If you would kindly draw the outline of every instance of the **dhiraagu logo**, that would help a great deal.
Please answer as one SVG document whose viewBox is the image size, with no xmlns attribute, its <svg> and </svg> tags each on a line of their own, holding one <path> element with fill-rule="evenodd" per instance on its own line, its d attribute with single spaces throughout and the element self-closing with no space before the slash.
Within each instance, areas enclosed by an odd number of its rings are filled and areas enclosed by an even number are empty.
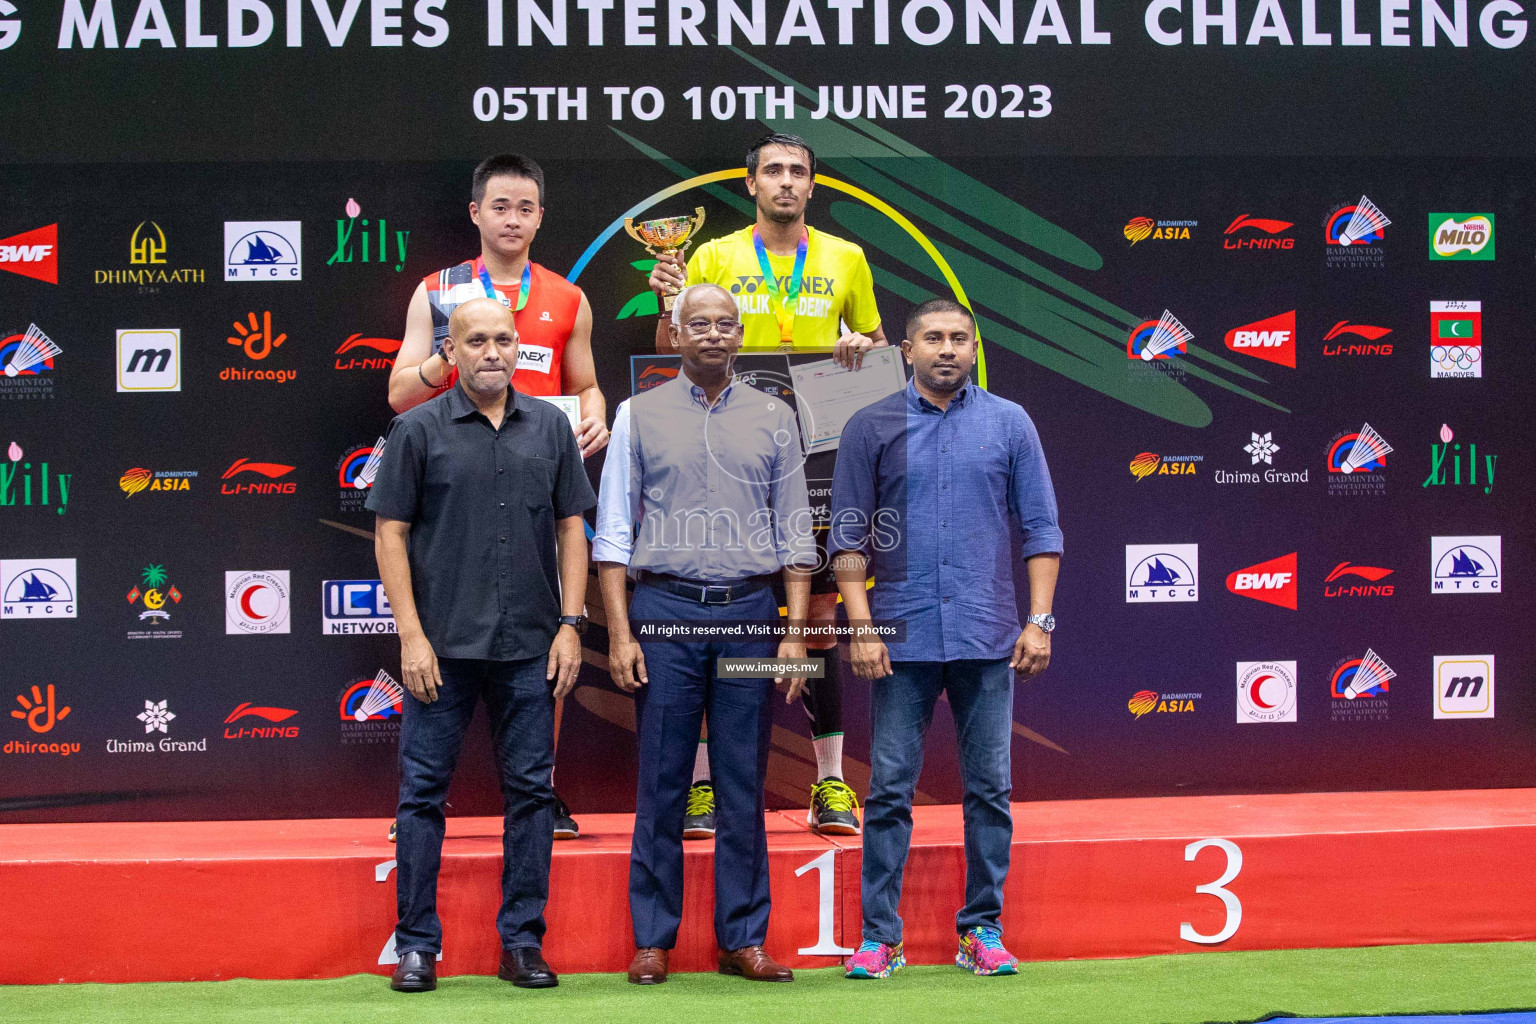
<svg viewBox="0 0 1536 1024">
<path fill-rule="evenodd" d="M 1491 261 L 1495 259 L 1494 214 L 1477 213 L 1430 213 L 1428 221 L 1429 235 L 1429 260 L 1434 261 Z"/>
</svg>

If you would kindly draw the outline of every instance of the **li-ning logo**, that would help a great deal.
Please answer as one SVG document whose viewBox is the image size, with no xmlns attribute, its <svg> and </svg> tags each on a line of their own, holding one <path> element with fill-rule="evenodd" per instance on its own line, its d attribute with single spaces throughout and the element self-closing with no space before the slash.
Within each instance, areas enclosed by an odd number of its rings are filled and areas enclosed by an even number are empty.
<svg viewBox="0 0 1536 1024">
<path fill-rule="evenodd" d="M 1380 584 L 1381 580 L 1392 574 L 1394 570 L 1386 568 L 1356 565 L 1344 560 L 1336 566 L 1325 579 L 1324 598 L 1353 597 L 1391 597 L 1394 592 L 1394 584 Z M 1367 581 L 1366 585 L 1338 582 L 1350 575 Z"/>
<path fill-rule="evenodd" d="M 222 475 L 221 479 L 226 481 L 245 473 L 253 473 L 274 480 L 293 471 L 295 467 L 290 465 L 261 462 L 252 462 L 240 457 Z M 296 492 L 296 482 L 286 481 L 280 483 L 243 482 L 221 483 L 221 493 L 226 495 L 257 494 L 292 494 Z"/>
<path fill-rule="evenodd" d="M 58 284 L 58 258 L 57 223 L 0 239 L 0 269 L 53 284 Z"/>
<path fill-rule="evenodd" d="M 1382 344 L 1371 344 L 1393 332 L 1391 328 L 1360 324 L 1353 324 L 1346 320 L 1341 320 L 1332 327 L 1324 337 L 1323 356 L 1371 356 L 1375 355 L 1386 356 L 1392 355 L 1393 347 L 1392 343 Z M 1367 344 L 1339 341 L 1331 346 L 1327 343 L 1339 339 L 1345 335 L 1352 335 L 1365 339 Z"/>
<path fill-rule="evenodd" d="M 225 719 L 224 738 L 232 740 L 249 739 L 296 739 L 299 734 L 299 725 L 279 725 L 297 714 L 296 710 L 271 707 L 255 706 L 247 702 L 237 706 Z M 269 726 L 233 724 L 247 717 L 255 717 L 274 724 Z"/>
<path fill-rule="evenodd" d="M 352 334 L 335 351 L 334 369 L 339 370 L 391 370 L 394 364 L 394 359 L 383 356 L 393 357 L 399 350 L 402 344 L 401 340 Z M 364 354 L 360 356 L 347 354 L 359 348 L 369 349 L 382 354 L 378 356 Z"/>
<path fill-rule="evenodd" d="M 1244 214 L 1233 220 L 1224 233 L 1223 248 L 1229 250 L 1292 250 L 1296 240 L 1291 237 L 1273 237 L 1288 231 L 1294 226 L 1293 222 L 1270 219 L 1254 218 Z M 1245 231 L 1259 232 L 1259 235 L 1242 236 Z"/>
</svg>

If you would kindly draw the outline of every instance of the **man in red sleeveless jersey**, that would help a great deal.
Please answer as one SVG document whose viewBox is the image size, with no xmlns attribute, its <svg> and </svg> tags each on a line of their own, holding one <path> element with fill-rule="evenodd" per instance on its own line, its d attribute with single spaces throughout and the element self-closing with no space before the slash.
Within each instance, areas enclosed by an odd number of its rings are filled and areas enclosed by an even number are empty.
<svg viewBox="0 0 1536 1024">
<path fill-rule="evenodd" d="M 532 159 L 503 153 L 483 160 L 473 173 L 470 217 L 480 231 L 481 251 L 478 257 L 428 275 L 416 289 L 409 307 L 403 341 L 389 379 L 389 402 L 399 414 L 443 393 L 455 383 L 456 372 L 441 355 L 451 315 L 459 305 L 476 298 L 494 298 L 513 311 L 519 347 L 512 387 L 522 394 L 540 397 L 577 396 L 581 407 L 575 435 L 585 457 L 607 446 L 606 403 L 597 383 L 591 344 L 592 310 L 581 289 L 530 259 L 530 248 L 544 217 L 544 174 Z M 555 838 L 576 838 L 578 826 L 557 796 Z M 563 701 L 556 706 L 555 732 L 558 739 Z"/>
</svg>

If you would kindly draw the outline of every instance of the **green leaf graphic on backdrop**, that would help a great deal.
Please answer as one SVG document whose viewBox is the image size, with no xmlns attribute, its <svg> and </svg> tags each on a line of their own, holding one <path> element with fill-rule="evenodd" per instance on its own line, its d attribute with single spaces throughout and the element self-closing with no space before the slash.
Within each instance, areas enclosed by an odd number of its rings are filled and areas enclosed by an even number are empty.
<svg viewBox="0 0 1536 1024">
<path fill-rule="evenodd" d="M 1125 357 L 1125 335 L 1143 319 L 1030 258 L 1021 246 L 1088 273 L 1102 268 L 1103 259 L 1092 246 L 1012 200 L 868 120 L 789 120 L 758 118 L 768 128 L 804 136 L 835 175 L 872 193 L 919 224 L 964 284 L 984 340 L 1122 403 L 1183 426 L 1205 427 L 1213 420 L 1208 405 L 1184 383 L 1165 375 L 1144 373 Z M 865 246 L 878 285 L 914 303 L 949 292 L 934 262 L 908 234 L 882 214 L 858 203 L 839 201 L 830 206 L 834 221 Z M 1184 366 L 1187 375 L 1277 411 L 1290 411 L 1231 378 L 1265 385 L 1267 379 L 1219 355 L 1190 345 Z M 697 173 L 638 139 L 612 129 L 636 149 L 686 180 Z M 755 216 L 751 201 L 729 188 L 710 183 L 701 190 L 749 218 Z M 733 46 L 739 57 L 814 102 L 815 92 Z"/>
</svg>

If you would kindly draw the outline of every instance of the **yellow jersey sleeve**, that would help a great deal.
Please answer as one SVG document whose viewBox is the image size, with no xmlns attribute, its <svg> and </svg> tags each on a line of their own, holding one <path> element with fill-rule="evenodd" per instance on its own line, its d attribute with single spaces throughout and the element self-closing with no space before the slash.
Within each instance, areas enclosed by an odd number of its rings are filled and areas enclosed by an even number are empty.
<svg viewBox="0 0 1536 1024">
<path fill-rule="evenodd" d="M 875 299 L 871 269 L 860 248 L 853 246 L 855 259 L 851 259 L 850 290 L 842 312 L 842 319 L 850 330 L 865 335 L 880 325 L 881 321 Z"/>
</svg>

